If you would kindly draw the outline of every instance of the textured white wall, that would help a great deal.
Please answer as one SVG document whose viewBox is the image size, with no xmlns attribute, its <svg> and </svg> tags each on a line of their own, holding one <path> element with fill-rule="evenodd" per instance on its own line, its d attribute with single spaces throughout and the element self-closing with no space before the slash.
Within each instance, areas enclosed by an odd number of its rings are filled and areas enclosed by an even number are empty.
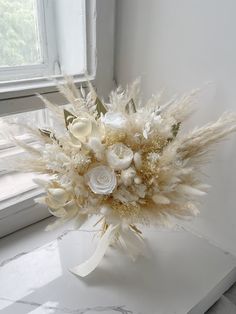
<svg viewBox="0 0 236 314">
<path fill-rule="evenodd" d="M 201 92 L 198 111 L 191 120 L 191 126 L 196 126 L 216 118 L 221 113 L 227 110 L 236 111 L 236 40 L 235 36 L 236 22 L 236 0 L 150 0 L 146 1 L 140 0 L 117 0 L 116 16 L 115 78 L 118 83 L 123 85 L 141 75 L 144 99 L 159 89 L 165 88 L 167 95 L 184 92 L 197 87 L 203 87 L 207 81 L 212 83 Z M 200 217 L 191 223 L 191 228 L 205 236 L 211 241 L 236 254 L 236 136 L 217 148 L 213 163 L 206 169 L 209 176 L 205 179 L 213 186 L 209 194 L 203 201 L 201 207 L 202 211 Z"/>
</svg>

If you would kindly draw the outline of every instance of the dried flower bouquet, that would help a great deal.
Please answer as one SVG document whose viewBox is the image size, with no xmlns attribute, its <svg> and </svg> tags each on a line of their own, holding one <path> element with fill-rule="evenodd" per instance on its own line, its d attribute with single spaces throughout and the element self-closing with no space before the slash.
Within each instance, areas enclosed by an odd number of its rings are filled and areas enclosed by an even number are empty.
<svg viewBox="0 0 236 314">
<path fill-rule="evenodd" d="M 17 170 L 22 171 L 30 171 L 48 175 L 48 180 L 39 179 L 35 181 L 45 189 L 45 195 L 37 199 L 38 202 L 46 205 L 51 213 L 58 218 L 56 224 L 72 219 L 80 224 L 92 216 L 97 215 L 102 231 L 102 236 L 94 255 L 87 261 L 71 270 L 76 275 L 85 276 L 95 269 L 112 241 L 123 247 L 134 257 L 144 251 L 140 225 L 158 224 L 167 225 L 172 217 L 183 218 L 198 214 L 197 202 L 196 198 L 205 194 L 208 187 L 199 176 L 201 167 L 212 146 L 236 130 L 236 114 L 224 114 L 216 121 L 185 134 L 181 130 L 182 125 L 191 112 L 192 93 L 163 104 L 159 96 L 153 97 L 144 105 L 140 101 L 138 81 L 123 90 L 119 88 L 110 94 L 110 104 L 105 104 L 99 98 L 89 82 L 89 92 L 85 93 L 84 89 L 77 90 L 72 79 L 68 78 L 64 85 L 58 86 L 70 104 L 70 110 L 57 106 L 40 96 L 57 121 L 58 127 L 54 129 L 50 128 L 39 129 L 25 126 L 40 145 L 36 148 L 11 138 L 28 153 L 27 159 L 17 161 Z"/>
</svg>

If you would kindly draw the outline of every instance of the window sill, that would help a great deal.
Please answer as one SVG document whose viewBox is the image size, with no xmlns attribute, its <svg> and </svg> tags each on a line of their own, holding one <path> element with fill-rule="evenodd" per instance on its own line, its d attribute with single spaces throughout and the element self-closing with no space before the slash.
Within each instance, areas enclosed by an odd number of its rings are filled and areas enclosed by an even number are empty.
<svg viewBox="0 0 236 314">
<path fill-rule="evenodd" d="M 58 91 L 57 86 L 57 82 L 63 82 L 63 76 L 55 76 L 51 78 L 41 78 L 15 81 L 11 81 L 5 82 L 0 83 L 0 115 L 7 115 L 27 111 L 41 109 L 44 107 L 42 101 L 35 95 L 39 93 L 46 96 L 49 100 L 60 105 L 66 104 L 66 100 Z M 86 77 L 84 74 L 74 76 L 74 81 L 76 85 L 80 85 L 88 80 L 94 80 L 94 75 L 90 75 Z"/>
<path fill-rule="evenodd" d="M 0 237 L 20 229 L 28 225 L 45 218 L 51 216 L 47 209 L 35 203 L 34 199 L 42 194 L 43 190 L 39 188 L 32 182 L 33 174 L 29 174 L 11 173 L 0 176 L 0 185 L 1 189 L 0 202 Z M 40 210 L 36 210 L 39 208 L 40 206 Z"/>
<path fill-rule="evenodd" d="M 34 199 L 42 194 L 42 190 L 36 188 L 31 190 L 15 196 L 11 198 L 6 201 L 0 203 L 1 206 L 0 211 L 0 238 L 25 227 L 41 220 L 50 216 L 51 216 L 47 208 L 35 203 Z"/>
<path fill-rule="evenodd" d="M 19 97 L 24 96 L 28 96 L 33 95 L 41 92 L 43 93 L 48 92 L 57 91 L 56 85 L 56 81 L 61 83 L 63 80 L 63 75 L 55 76 L 49 78 L 43 77 L 20 80 L 0 82 L 0 100 Z M 88 80 L 93 80 L 95 76 L 91 75 L 87 77 L 83 74 L 79 74 L 74 76 L 74 80 L 77 85 Z"/>
</svg>

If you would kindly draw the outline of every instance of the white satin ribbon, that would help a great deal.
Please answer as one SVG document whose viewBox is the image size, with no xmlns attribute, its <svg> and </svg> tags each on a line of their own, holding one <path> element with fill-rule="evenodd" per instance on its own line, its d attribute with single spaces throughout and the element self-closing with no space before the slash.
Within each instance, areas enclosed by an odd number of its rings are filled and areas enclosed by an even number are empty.
<svg viewBox="0 0 236 314">
<path fill-rule="evenodd" d="M 91 273 L 97 267 L 104 256 L 116 233 L 120 226 L 119 224 L 117 225 L 110 225 L 104 234 L 101 238 L 96 249 L 94 253 L 88 260 L 81 264 L 76 266 L 69 270 L 74 274 L 78 276 L 83 277 L 84 277 Z"/>
</svg>

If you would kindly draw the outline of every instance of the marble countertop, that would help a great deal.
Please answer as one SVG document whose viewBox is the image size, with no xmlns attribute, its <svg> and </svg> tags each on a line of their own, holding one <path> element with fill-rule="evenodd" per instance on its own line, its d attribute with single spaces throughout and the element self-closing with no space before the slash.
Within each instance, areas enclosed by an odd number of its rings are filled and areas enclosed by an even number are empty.
<svg viewBox="0 0 236 314">
<path fill-rule="evenodd" d="M 48 223 L 48 219 L 19 231 L 0 240 L 0 314 L 18 314 L 29 313 L 33 314 L 52 313 L 96 314 L 101 313 L 111 314 L 115 313 L 130 314 L 179 314 L 192 313 L 201 314 L 214 303 L 236 278 L 236 261 L 234 257 L 209 243 L 204 239 L 196 236 L 182 229 L 175 231 L 159 229 L 144 229 L 144 235 L 147 242 L 149 257 L 140 257 L 134 262 L 121 251 L 109 248 L 108 252 L 98 268 L 91 274 L 84 278 L 79 278 L 69 272 L 68 268 L 72 267 L 83 261 L 93 253 L 97 243 L 96 233 L 89 227 L 77 232 L 67 226 L 55 231 L 45 232 L 44 228 Z"/>
</svg>

